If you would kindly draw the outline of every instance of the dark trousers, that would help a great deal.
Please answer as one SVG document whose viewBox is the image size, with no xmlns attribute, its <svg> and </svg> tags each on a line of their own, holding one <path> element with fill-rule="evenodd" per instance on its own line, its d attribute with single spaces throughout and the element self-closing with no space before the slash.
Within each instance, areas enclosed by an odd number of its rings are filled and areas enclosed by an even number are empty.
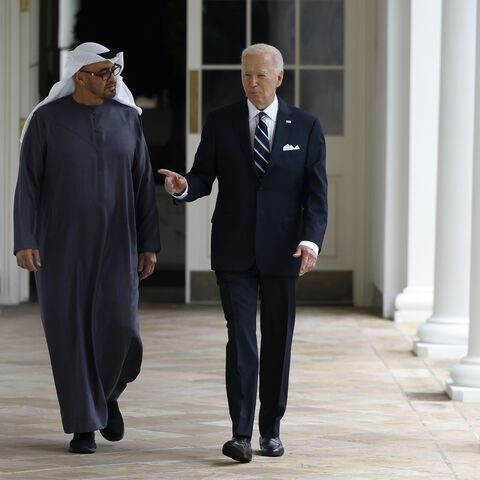
<svg viewBox="0 0 480 480">
<path fill-rule="evenodd" d="M 284 414 L 287 402 L 291 346 L 295 320 L 295 310 L 297 277 L 285 277 L 265 275 L 257 271 L 250 272 L 216 272 L 224 312 L 228 330 L 228 341 L 226 349 L 226 385 L 230 415 L 232 420 L 233 435 L 251 437 L 253 428 L 257 390 L 257 380 L 259 375 L 259 395 L 260 401 L 259 424 L 260 435 L 264 437 L 274 437 L 279 435 L 280 421 Z M 260 324 L 261 334 L 260 357 L 260 376 L 259 371 L 256 331 L 257 296 L 260 296 Z"/>
</svg>

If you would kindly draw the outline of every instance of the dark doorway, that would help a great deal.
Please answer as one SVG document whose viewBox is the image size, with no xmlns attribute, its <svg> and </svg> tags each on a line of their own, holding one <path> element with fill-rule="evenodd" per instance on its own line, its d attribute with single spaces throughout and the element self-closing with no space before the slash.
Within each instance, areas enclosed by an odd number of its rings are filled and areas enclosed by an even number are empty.
<svg viewBox="0 0 480 480">
<path fill-rule="evenodd" d="M 62 53 L 84 42 L 96 42 L 124 53 L 125 67 L 122 76 L 135 98 L 136 103 L 143 109 L 142 121 L 156 183 L 161 228 L 162 250 L 158 257 L 155 273 L 140 284 L 140 295 L 143 300 L 184 301 L 185 269 L 185 207 L 173 207 L 171 199 L 163 190 L 163 178 L 155 172 L 159 168 L 167 168 L 181 173 L 185 173 L 185 124 L 186 40 L 186 0 L 158 0 L 154 2 L 140 2 L 125 9 L 117 8 L 110 3 L 96 0 L 73 0 L 61 3 L 57 0 L 41 0 L 42 23 L 40 44 L 41 54 L 40 78 L 41 98 L 45 97 L 53 83 L 59 78 L 59 65 Z M 65 22 L 66 14 L 69 32 L 62 34 L 61 21 Z"/>
</svg>

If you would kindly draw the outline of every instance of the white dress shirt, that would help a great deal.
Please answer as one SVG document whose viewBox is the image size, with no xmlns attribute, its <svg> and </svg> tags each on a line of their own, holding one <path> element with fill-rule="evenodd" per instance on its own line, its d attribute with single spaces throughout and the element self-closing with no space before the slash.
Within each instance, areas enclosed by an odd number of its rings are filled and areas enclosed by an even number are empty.
<svg viewBox="0 0 480 480">
<path fill-rule="evenodd" d="M 270 149 L 273 142 L 276 126 L 276 122 L 278 111 L 278 99 L 276 94 L 273 102 L 262 111 L 266 114 L 264 117 L 264 121 L 267 125 Z M 253 150 L 255 131 L 259 121 L 258 113 L 261 112 L 247 99 L 247 103 L 249 115 L 249 125 L 251 144 Z M 311 241 L 303 240 L 298 244 L 311 248 L 317 256 L 319 249 L 318 245 Z M 186 197 L 188 193 L 188 184 L 182 195 L 174 195 L 175 198 L 180 200 Z"/>
<path fill-rule="evenodd" d="M 276 126 L 276 122 L 278 111 L 278 100 L 276 95 L 273 102 L 266 108 L 262 111 L 266 114 L 263 119 L 264 122 L 267 126 L 270 148 L 273 142 L 274 135 Z M 258 113 L 261 112 L 247 99 L 247 103 L 249 115 L 249 126 L 252 150 L 253 150 L 254 142 L 255 131 L 259 121 Z"/>
</svg>

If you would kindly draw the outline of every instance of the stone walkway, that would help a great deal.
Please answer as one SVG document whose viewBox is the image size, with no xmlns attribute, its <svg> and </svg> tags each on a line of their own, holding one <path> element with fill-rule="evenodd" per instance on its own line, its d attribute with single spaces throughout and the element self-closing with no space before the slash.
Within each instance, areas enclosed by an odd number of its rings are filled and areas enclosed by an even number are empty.
<svg viewBox="0 0 480 480">
<path fill-rule="evenodd" d="M 57 402 L 37 306 L 3 307 L 0 317 L 0 478 L 39 480 L 112 479 L 132 480 L 269 479 L 415 480 L 480 479 L 480 405 L 452 402 L 444 395 L 444 383 L 455 360 L 433 360 L 416 358 L 411 352 L 411 339 L 419 325 L 394 323 L 357 310 L 344 308 L 299 307 L 293 350 L 289 402 L 281 434 L 287 453 L 282 457 L 275 459 L 258 456 L 257 429 L 253 438 L 254 458 L 250 464 L 237 464 L 221 454 L 221 446 L 231 435 L 224 385 L 225 322 L 220 307 L 144 304 L 139 311 L 145 353 L 142 374 L 127 389 L 119 403 L 124 415 L 127 430 L 125 440 L 111 444 L 97 434 L 97 452 L 92 455 L 74 455 L 67 452 L 69 437 L 62 432 Z"/>
</svg>

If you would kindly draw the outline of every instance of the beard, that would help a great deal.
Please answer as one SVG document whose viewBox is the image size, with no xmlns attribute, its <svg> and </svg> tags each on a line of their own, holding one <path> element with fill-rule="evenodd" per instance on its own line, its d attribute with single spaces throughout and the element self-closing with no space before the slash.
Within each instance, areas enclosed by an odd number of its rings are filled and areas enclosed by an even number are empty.
<svg viewBox="0 0 480 480">
<path fill-rule="evenodd" d="M 111 99 L 115 97 L 116 93 L 116 84 L 111 84 L 113 83 L 106 85 L 103 94 L 103 98 L 106 99 Z"/>
</svg>

